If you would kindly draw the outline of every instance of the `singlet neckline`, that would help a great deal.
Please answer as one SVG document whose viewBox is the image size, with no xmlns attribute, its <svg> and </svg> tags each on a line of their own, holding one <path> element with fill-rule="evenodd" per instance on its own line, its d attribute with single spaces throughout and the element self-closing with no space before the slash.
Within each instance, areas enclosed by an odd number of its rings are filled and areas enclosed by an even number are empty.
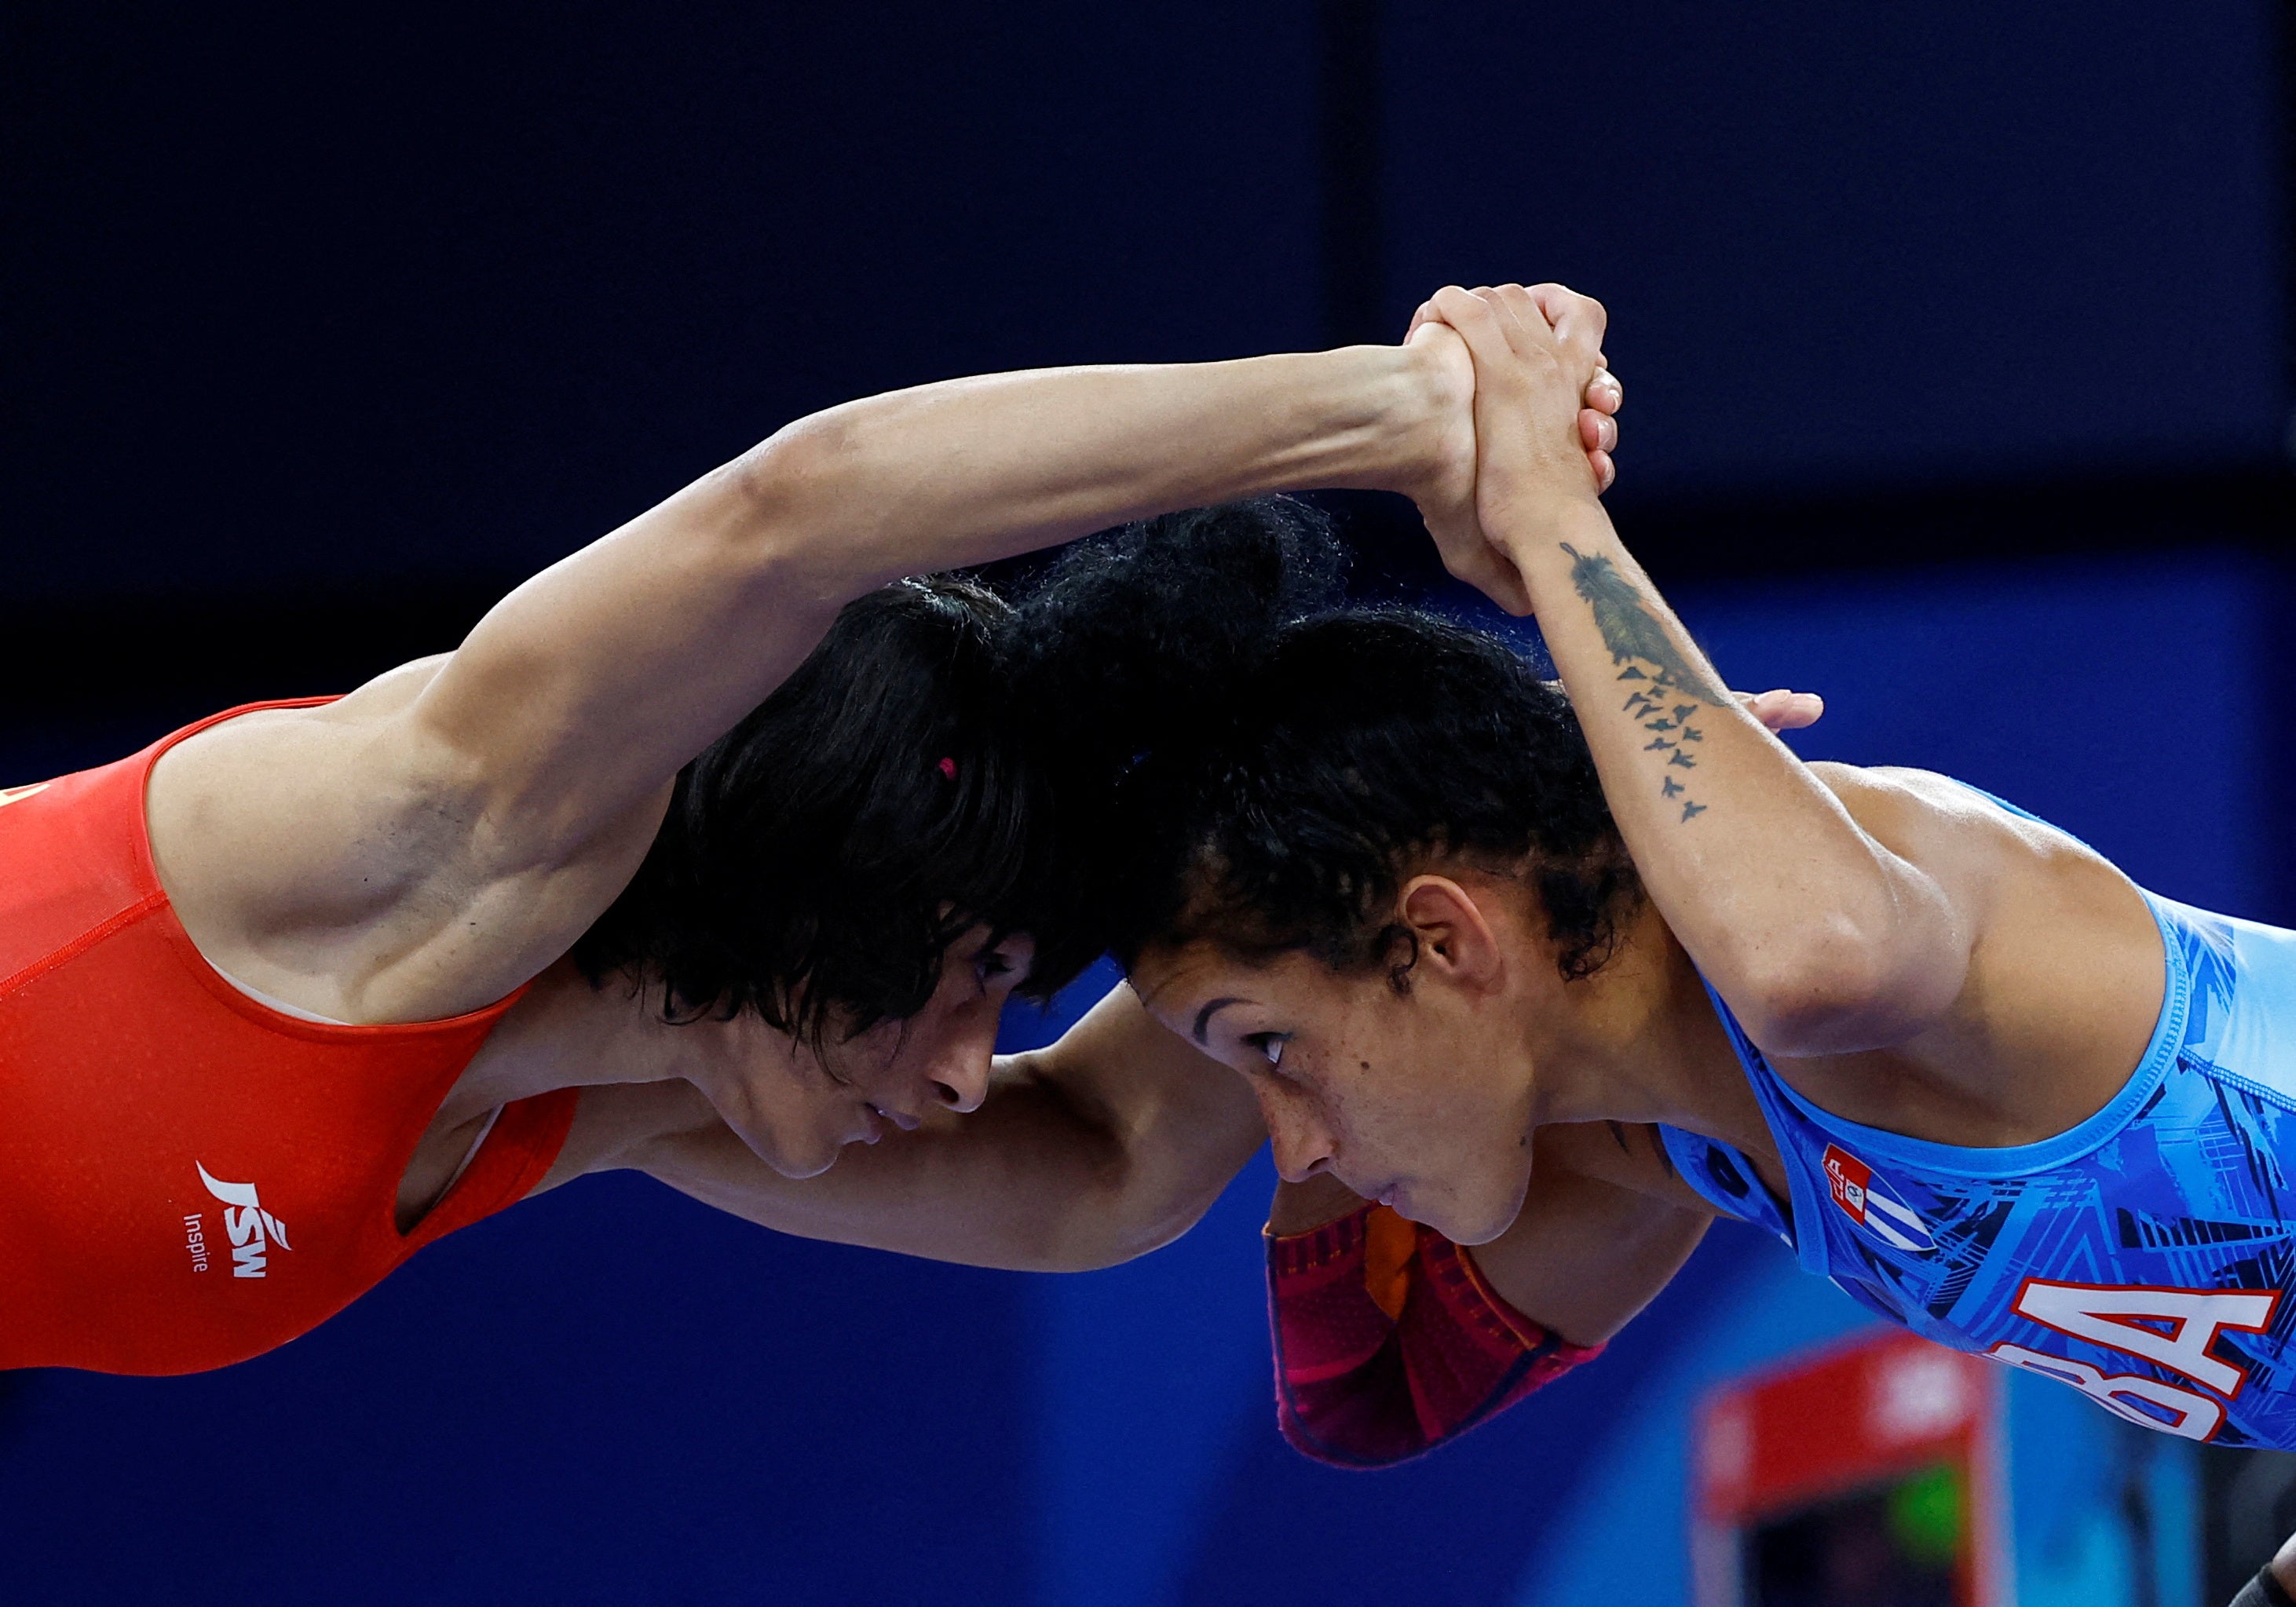
<svg viewBox="0 0 2296 1607">
<path fill-rule="evenodd" d="M 1857 1122 L 1826 1111 L 1796 1090 L 1751 1043 L 1720 996 L 1707 984 L 1707 992 L 1729 1029 L 1732 1044 L 1761 1103 L 1792 1180 L 1796 1180 L 1798 1147 L 1786 1141 L 1771 1107 L 1771 1090 L 1808 1122 L 1856 1147 L 1860 1160 L 1886 1161 L 1931 1173 L 1977 1179 L 2001 1179 L 2030 1175 L 2062 1167 L 2110 1141 L 2144 1106 L 2163 1080 L 2181 1045 L 2190 1004 L 2191 974 L 2166 913 L 2150 892 L 2137 887 L 2161 939 L 2165 982 L 2161 1009 L 2146 1047 L 2120 1089 L 2090 1116 L 2050 1137 L 2015 1146 L 1964 1146 L 1918 1138 Z"/>
<path fill-rule="evenodd" d="M 267 994 L 210 961 L 209 964 L 219 977 L 255 1001 L 290 1018 L 324 1026 L 348 1027 L 357 1025 L 304 1009 Z M 477 1134 L 473 1136 L 431 1208 L 434 1211 L 452 1192 L 476 1159 L 500 1117 L 504 1107 L 498 1104 L 487 1111 Z M 414 1227 L 422 1226 L 419 1218 Z"/>
<path fill-rule="evenodd" d="M 150 837 L 148 789 L 159 759 L 182 742 L 242 716 L 273 710 L 316 708 L 339 701 L 340 693 L 324 696 L 266 701 L 234 706 L 168 734 L 144 752 L 135 783 L 136 802 L 133 843 L 139 879 L 156 906 L 160 929 L 195 979 L 210 995 L 274 1033 L 325 1041 L 427 1033 L 468 1026 L 482 1019 L 496 1023 L 531 989 L 531 980 L 494 1003 L 455 1016 L 416 1022 L 348 1023 L 321 1016 L 273 999 L 226 972 L 207 957 L 183 923 L 159 874 Z M 407 1256 L 435 1236 L 435 1224 L 448 1219 L 447 1210 L 496 1127 L 504 1107 L 494 1107 L 446 1185 L 414 1224 L 401 1230 L 398 1221 L 398 1193 L 423 1137 L 454 1088 L 450 1081 L 414 1128 L 398 1166 L 389 1199 L 382 1207 L 382 1223 Z"/>
<path fill-rule="evenodd" d="M 349 1027 L 355 1024 L 305 1009 L 261 990 L 209 959 L 208 963 L 219 977 L 248 997 L 273 1011 L 295 1020 L 318 1025 L 338 1027 Z"/>
<path fill-rule="evenodd" d="M 240 1013 L 272 1029 L 293 1036 L 333 1040 L 347 1033 L 362 1037 L 430 1032 L 472 1024 L 480 1020 L 498 1017 L 525 995 L 532 982 L 523 983 L 496 1002 L 454 1016 L 412 1022 L 344 1023 L 296 1009 L 286 1009 L 224 972 L 208 958 L 183 924 L 157 868 L 149 832 L 148 792 L 151 777 L 160 758 L 181 742 L 230 720 L 254 713 L 320 707 L 340 700 L 339 695 L 262 701 L 235 706 L 168 734 L 144 752 L 136 785 L 135 849 L 136 878 L 164 915 L 161 927 L 206 989 Z"/>
</svg>

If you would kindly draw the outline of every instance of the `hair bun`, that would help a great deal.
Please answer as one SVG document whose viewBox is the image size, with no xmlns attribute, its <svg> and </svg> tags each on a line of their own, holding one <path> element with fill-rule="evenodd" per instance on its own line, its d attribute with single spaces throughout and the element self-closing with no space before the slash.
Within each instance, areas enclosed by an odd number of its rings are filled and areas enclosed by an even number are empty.
<svg viewBox="0 0 2296 1607">
<path fill-rule="evenodd" d="M 1323 512 L 1290 497 L 1270 496 L 1171 513 L 1113 529 L 1074 544 L 1021 595 L 1004 630 L 1015 700 L 1032 716 L 1068 777 L 1102 787 L 1182 726 L 1200 724 L 1229 703 L 1226 695 L 1266 661 L 1282 627 L 1334 604 L 1340 596 L 1346 555 Z"/>
</svg>

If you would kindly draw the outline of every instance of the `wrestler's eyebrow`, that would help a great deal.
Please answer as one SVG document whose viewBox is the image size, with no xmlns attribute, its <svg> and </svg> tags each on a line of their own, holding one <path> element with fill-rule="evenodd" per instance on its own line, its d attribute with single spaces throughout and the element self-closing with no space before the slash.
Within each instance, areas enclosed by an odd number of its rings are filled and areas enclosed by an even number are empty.
<svg viewBox="0 0 2296 1607">
<path fill-rule="evenodd" d="M 1229 1005 L 1250 1002 L 1241 997 L 1224 996 L 1209 1001 L 1198 1013 L 1194 1020 L 1193 1033 L 1193 1039 L 1200 1045 L 1205 1045 L 1207 1027 L 1211 1017 Z"/>
</svg>

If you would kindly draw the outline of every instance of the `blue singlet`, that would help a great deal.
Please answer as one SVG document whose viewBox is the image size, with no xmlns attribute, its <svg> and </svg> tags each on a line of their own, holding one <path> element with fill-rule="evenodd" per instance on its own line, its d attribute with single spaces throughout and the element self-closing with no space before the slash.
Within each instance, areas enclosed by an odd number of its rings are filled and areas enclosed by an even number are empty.
<svg viewBox="0 0 2296 1607">
<path fill-rule="evenodd" d="M 2296 1449 L 2296 1300 L 2286 1300 L 2296 1260 L 2296 932 L 2194 909 L 2146 893 L 2163 937 L 2168 982 L 2158 1022 L 2144 1056 L 2120 1092 L 2094 1116 L 2050 1140 L 2013 1148 L 1967 1148 L 1917 1140 L 1826 1114 L 1781 1080 L 1718 996 L 1714 999 L 1785 1165 L 1791 1209 L 1782 1208 L 1733 1146 L 1662 1125 L 1659 1133 L 1681 1177 L 1721 1211 L 1767 1228 L 1794 1250 L 1803 1269 L 1829 1278 L 1866 1306 L 1926 1338 L 2060 1379 L 2136 1423 L 2217 1444 Z"/>
</svg>

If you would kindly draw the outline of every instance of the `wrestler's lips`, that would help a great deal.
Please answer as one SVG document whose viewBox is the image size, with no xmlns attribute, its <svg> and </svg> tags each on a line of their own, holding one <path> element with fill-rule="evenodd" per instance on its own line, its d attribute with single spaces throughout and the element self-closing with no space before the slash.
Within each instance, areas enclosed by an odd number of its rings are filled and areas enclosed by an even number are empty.
<svg viewBox="0 0 2296 1607">
<path fill-rule="evenodd" d="M 863 1107 L 864 1118 L 866 1124 L 866 1136 L 857 1141 L 873 1144 L 882 1138 L 888 1125 L 905 1132 L 915 1131 L 922 1125 L 920 1119 L 908 1113 L 868 1103 Z"/>
</svg>

